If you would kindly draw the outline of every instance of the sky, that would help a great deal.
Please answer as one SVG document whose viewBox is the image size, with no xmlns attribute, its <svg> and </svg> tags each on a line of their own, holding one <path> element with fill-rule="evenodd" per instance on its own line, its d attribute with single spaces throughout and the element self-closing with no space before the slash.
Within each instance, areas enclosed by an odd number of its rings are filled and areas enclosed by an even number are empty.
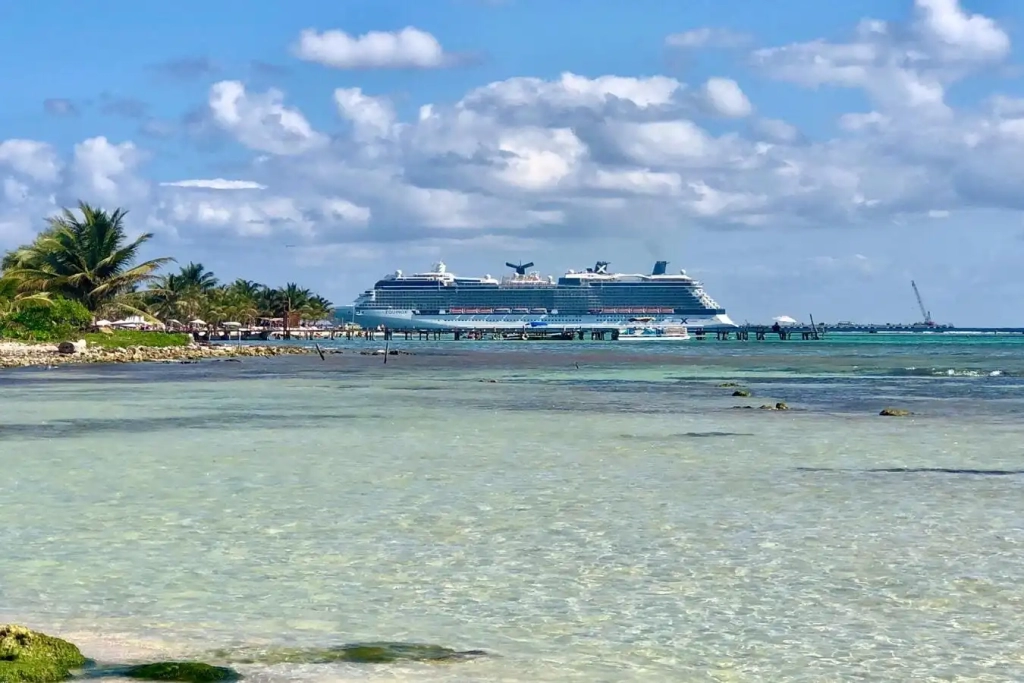
<svg viewBox="0 0 1024 683">
<path fill-rule="evenodd" d="M 0 2 L 0 250 L 28 242 L 51 214 L 80 200 L 108 208 L 125 207 L 132 233 L 153 233 L 145 254 L 201 262 L 224 280 L 242 277 L 275 286 L 294 281 L 345 305 L 389 271 L 426 271 L 439 259 L 459 275 L 502 275 L 507 261 L 532 261 L 545 276 L 610 260 L 613 272 L 647 272 L 659 258 L 699 279 L 734 320 L 762 322 L 779 315 L 823 321 L 909 322 L 921 319 L 910 284 L 915 279 L 935 321 L 962 325 L 1024 325 L 1024 83 L 1018 35 L 1024 12 L 1018 0 L 780 0 L 774 3 L 745 0 L 317 0 L 144 3 L 132 0 Z"/>
</svg>

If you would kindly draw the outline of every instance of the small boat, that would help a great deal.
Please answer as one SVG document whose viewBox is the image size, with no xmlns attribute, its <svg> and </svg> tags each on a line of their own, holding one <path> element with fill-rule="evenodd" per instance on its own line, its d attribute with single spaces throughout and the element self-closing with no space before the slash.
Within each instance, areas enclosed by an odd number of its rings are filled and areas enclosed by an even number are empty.
<svg viewBox="0 0 1024 683">
<path fill-rule="evenodd" d="M 687 327 L 683 325 L 665 325 L 661 326 L 649 325 L 634 325 L 620 328 L 618 338 L 620 340 L 678 341 L 690 340 Z"/>
</svg>

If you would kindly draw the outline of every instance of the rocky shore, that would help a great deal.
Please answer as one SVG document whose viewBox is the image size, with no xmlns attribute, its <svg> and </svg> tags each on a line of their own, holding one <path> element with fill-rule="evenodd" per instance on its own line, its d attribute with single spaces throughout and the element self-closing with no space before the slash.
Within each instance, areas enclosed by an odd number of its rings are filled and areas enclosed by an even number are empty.
<svg viewBox="0 0 1024 683">
<path fill-rule="evenodd" d="M 0 624 L 0 683 L 58 683 L 72 679 L 97 679 L 108 678 L 185 683 L 230 683 L 241 680 L 244 676 L 234 668 L 197 661 L 163 661 L 130 664 L 100 663 L 85 657 L 77 646 L 60 638 L 44 634 L 19 625 Z M 344 644 L 332 647 L 307 649 L 296 648 L 274 649 L 262 648 L 248 652 L 221 651 L 213 654 L 222 664 L 256 665 L 349 663 L 354 664 L 384 664 L 410 662 L 449 663 L 472 660 L 489 654 L 482 650 L 459 650 L 432 644 L 381 641 Z"/>
<path fill-rule="evenodd" d="M 190 362 L 211 359 L 222 359 L 252 357 L 269 357 L 312 353 L 310 349 L 294 346 L 244 345 L 231 344 L 202 346 L 198 345 L 167 347 L 154 347 L 140 346 L 120 348 L 107 348 L 88 345 L 83 341 L 75 343 L 49 344 L 29 344 L 13 342 L 0 342 L 0 368 L 13 368 L 82 363 Z"/>
</svg>

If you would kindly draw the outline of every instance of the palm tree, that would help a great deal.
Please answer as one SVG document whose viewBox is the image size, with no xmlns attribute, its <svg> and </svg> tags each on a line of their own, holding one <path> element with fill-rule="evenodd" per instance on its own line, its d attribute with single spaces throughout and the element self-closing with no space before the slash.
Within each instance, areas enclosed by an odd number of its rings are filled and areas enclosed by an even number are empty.
<svg viewBox="0 0 1024 683">
<path fill-rule="evenodd" d="M 52 302 L 48 294 L 44 292 L 38 293 L 26 293 L 19 291 L 19 284 L 15 279 L 8 277 L 0 277 L 0 317 L 18 311 L 22 306 L 33 303 L 51 304 Z"/>
<path fill-rule="evenodd" d="M 119 208 L 110 213 L 80 201 L 78 208 L 80 216 L 67 208 L 60 215 L 48 219 L 48 228 L 38 235 L 33 243 L 23 246 L 6 255 L 2 262 L 5 276 L 14 280 L 20 293 L 49 293 L 80 302 L 96 315 L 109 310 L 121 310 L 149 317 L 132 295 L 139 285 L 154 279 L 154 272 L 173 258 L 157 258 L 135 265 L 141 248 L 152 237 L 152 233 L 144 233 L 129 243 L 124 225 L 125 211 Z"/>
<path fill-rule="evenodd" d="M 269 314 L 269 317 L 283 317 L 283 337 L 288 339 L 292 316 L 299 313 L 300 318 L 308 312 L 313 295 L 310 290 L 302 288 L 294 283 L 289 283 L 283 288 L 263 290 L 260 295 L 260 307 Z"/>
<path fill-rule="evenodd" d="M 235 294 L 245 296 L 253 300 L 257 300 L 260 292 L 267 288 L 263 285 L 257 282 L 239 278 L 226 287 L 228 290 Z"/>
<path fill-rule="evenodd" d="M 211 272 L 206 270 L 202 264 L 191 262 L 181 268 L 177 276 L 181 282 L 182 286 L 186 288 L 195 288 L 204 293 L 209 293 L 217 287 L 218 281 L 215 275 Z"/>
<path fill-rule="evenodd" d="M 332 318 L 334 310 L 333 305 L 329 300 L 324 297 L 319 295 L 312 296 L 307 306 L 307 314 L 312 321 L 319 321 Z"/>
</svg>

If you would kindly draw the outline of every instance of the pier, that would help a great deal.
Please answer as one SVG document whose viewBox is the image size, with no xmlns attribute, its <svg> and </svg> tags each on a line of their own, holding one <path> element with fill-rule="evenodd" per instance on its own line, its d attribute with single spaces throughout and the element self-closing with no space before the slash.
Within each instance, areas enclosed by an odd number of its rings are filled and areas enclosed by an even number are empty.
<svg viewBox="0 0 1024 683">
<path fill-rule="evenodd" d="M 405 328 L 364 329 L 345 327 L 332 328 L 260 329 L 205 330 L 191 332 L 197 341 L 247 341 L 290 340 L 311 342 L 340 340 L 351 341 L 425 341 L 429 342 L 485 340 L 534 341 L 618 341 L 622 327 L 614 326 L 545 326 L 515 328 L 471 327 L 445 329 Z M 825 327 L 783 327 L 776 326 L 745 326 L 733 328 L 713 328 L 689 327 L 690 341 L 765 341 L 770 339 L 811 341 L 824 338 Z"/>
<path fill-rule="evenodd" d="M 614 326 L 544 326 L 511 328 L 473 327 L 442 329 L 409 328 L 363 329 L 353 327 L 276 329 L 244 329 L 191 331 L 196 341 L 248 341 L 289 340 L 313 342 L 338 340 L 353 341 L 424 341 L 428 342 L 485 340 L 490 341 L 618 341 L 622 327 Z M 869 326 L 859 327 L 847 326 L 830 328 L 820 323 L 816 326 L 747 325 L 731 328 L 705 328 L 696 326 L 689 328 L 689 340 L 700 342 L 710 340 L 722 342 L 775 341 L 820 341 L 828 335 L 842 337 L 852 334 L 908 334 L 919 335 L 980 334 L 1017 335 L 1024 333 L 1024 328 L 942 328 L 931 330 Z"/>
</svg>

